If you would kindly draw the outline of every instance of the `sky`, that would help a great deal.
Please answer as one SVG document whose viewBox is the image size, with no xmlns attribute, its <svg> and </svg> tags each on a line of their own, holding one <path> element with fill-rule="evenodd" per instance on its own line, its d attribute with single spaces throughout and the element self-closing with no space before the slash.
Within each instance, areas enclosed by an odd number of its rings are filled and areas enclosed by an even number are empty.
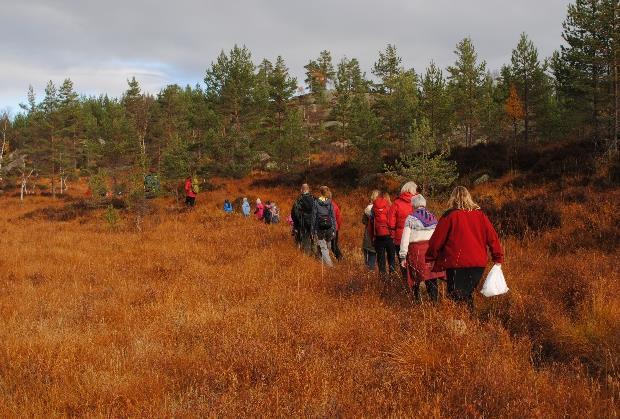
<svg viewBox="0 0 620 419">
<path fill-rule="evenodd" d="M 395 44 L 406 68 L 422 71 L 432 59 L 443 68 L 453 63 L 455 46 L 463 37 L 471 37 L 480 58 L 487 61 L 489 69 L 496 70 L 507 63 L 521 33 L 526 32 L 538 48 L 541 57 L 548 56 L 562 44 L 561 30 L 570 0 L 312 0 L 219 0 L 0 0 L 0 108 L 18 112 L 18 104 L 25 102 L 28 86 L 33 85 L 39 101 L 48 79 L 60 84 L 68 76 L 79 93 L 90 95 L 107 94 L 118 97 L 126 88 L 128 78 L 135 76 L 145 91 L 154 93 L 167 84 L 201 84 L 206 70 L 222 49 L 229 50 L 234 44 L 247 45 L 256 63 L 282 55 L 299 85 L 303 85 L 305 64 L 323 49 L 331 50 L 335 65 L 342 57 L 357 58 L 368 75 L 379 53 L 388 43 Z"/>
</svg>

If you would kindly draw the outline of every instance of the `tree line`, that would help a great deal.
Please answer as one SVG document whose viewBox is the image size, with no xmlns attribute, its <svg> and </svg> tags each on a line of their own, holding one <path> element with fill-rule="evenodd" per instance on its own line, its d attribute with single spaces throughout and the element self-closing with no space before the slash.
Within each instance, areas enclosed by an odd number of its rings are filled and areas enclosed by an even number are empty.
<svg viewBox="0 0 620 419">
<path fill-rule="evenodd" d="M 452 182 L 456 176 L 455 167 L 446 157 L 451 148 L 489 141 L 509 141 L 515 153 L 521 145 L 571 137 L 590 138 L 595 149 L 617 152 L 618 126 L 618 79 L 620 27 L 620 12 L 617 0 L 577 0 L 569 6 L 563 29 L 564 44 L 549 58 L 541 58 L 535 45 L 524 32 L 513 50 L 510 62 L 494 73 L 478 55 L 471 39 L 466 37 L 455 46 L 455 63 L 443 69 L 432 62 L 421 72 L 405 67 L 395 45 L 388 45 L 378 56 L 368 77 L 356 58 L 342 57 L 336 64 L 326 49 L 306 64 L 305 88 L 298 85 L 281 56 L 256 63 L 247 47 L 235 45 L 230 51 L 223 51 L 205 72 L 203 83 L 192 86 L 167 85 L 156 96 L 144 92 L 135 78 L 129 79 L 127 89 L 120 98 L 79 95 L 68 78 L 58 85 L 50 80 L 40 100 L 31 86 L 27 93 L 27 101 L 17 115 L 1 114 L 2 147 L 0 153 L 0 176 L 17 175 L 23 184 L 32 176 L 49 177 L 52 194 L 63 193 L 72 178 L 128 167 L 141 174 L 153 169 L 166 179 L 177 179 L 191 173 L 240 177 L 259 167 L 282 171 L 293 171 L 307 164 L 312 153 L 336 143 L 363 175 L 385 171 L 419 179 L 431 188 Z"/>
</svg>

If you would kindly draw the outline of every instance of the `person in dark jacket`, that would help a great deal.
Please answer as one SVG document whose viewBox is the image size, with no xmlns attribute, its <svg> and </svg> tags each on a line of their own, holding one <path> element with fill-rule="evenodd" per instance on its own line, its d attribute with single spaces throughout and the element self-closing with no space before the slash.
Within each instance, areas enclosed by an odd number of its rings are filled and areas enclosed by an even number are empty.
<svg viewBox="0 0 620 419">
<path fill-rule="evenodd" d="M 291 215 L 293 222 L 293 230 L 296 243 L 306 254 L 312 254 L 312 234 L 311 230 L 312 220 L 312 213 L 315 199 L 310 192 L 309 184 L 303 184 L 301 188 L 301 193 L 294 203 Z"/>
<path fill-rule="evenodd" d="M 327 195 L 331 202 L 333 207 L 335 219 L 335 232 L 334 237 L 331 242 L 331 248 L 334 255 L 339 262 L 343 256 L 339 246 L 339 232 L 341 228 L 342 224 L 342 220 L 340 208 L 337 204 L 333 199 L 333 193 L 329 189 Z"/>
<path fill-rule="evenodd" d="M 369 229 L 371 222 L 372 209 L 374 200 L 378 198 L 380 194 L 380 190 L 373 190 L 370 196 L 370 200 L 362 215 L 362 223 L 364 226 L 364 234 L 362 248 L 366 267 L 370 270 L 374 270 L 376 262 L 376 252 L 374 247 L 371 233 Z"/>
<path fill-rule="evenodd" d="M 388 214 L 391 206 L 390 197 L 386 192 L 379 196 L 373 203 L 370 227 L 370 233 L 373 239 L 373 243 L 376 253 L 378 266 L 380 275 L 386 275 L 386 266 L 389 266 L 389 272 L 392 273 L 395 271 L 395 249 L 388 224 Z"/>
<path fill-rule="evenodd" d="M 503 251 L 497 234 L 488 218 L 480 209 L 479 205 L 474 202 L 468 190 L 462 186 L 458 186 L 453 190 L 449 202 L 450 209 L 441 217 L 429 242 L 426 254 L 426 260 L 434 263 L 433 272 L 446 271 L 448 297 L 455 301 L 466 303 L 473 310 L 473 292 L 477 287 L 488 261 L 487 248 L 490 249 L 492 260 L 498 265 L 503 264 Z"/>
<path fill-rule="evenodd" d="M 321 186 L 320 191 L 320 195 L 314 202 L 312 214 L 311 231 L 316 240 L 320 253 L 321 262 L 330 267 L 334 266 L 329 253 L 329 244 L 335 235 L 336 221 L 332 203 L 328 196 L 329 188 L 325 186 Z"/>
</svg>

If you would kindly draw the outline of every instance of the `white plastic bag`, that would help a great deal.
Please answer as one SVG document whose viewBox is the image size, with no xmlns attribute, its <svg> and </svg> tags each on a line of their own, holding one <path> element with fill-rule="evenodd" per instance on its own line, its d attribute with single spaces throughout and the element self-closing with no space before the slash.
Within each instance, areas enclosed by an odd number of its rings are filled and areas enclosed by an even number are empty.
<svg viewBox="0 0 620 419">
<path fill-rule="evenodd" d="M 491 297 L 499 295 L 504 294 L 509 290 L 506 283 L 501 267 L 501 265 L 494 265 L 492 269 L 489 272 L 482 287 L 481 292 L 485 297 Z"/>
</svg>

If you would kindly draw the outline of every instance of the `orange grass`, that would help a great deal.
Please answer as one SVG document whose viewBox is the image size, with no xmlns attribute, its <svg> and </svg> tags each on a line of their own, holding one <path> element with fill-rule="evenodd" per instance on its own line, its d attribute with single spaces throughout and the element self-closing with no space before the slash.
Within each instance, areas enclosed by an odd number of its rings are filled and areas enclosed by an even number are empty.
<svg viewBox="0 0 620 419">
<path fill-rule="evenodd" d="M 477 299 L 473 316 L 445 301 L 439 306 L 413 306 L 396 291 L 381 288 L 376 277 L 361 268 L 359 212 L 367 200 L 361 191 L 337 197 L 346 223 L 341 240 L 347 260 L 329 272 L 294 248 L 286 223 L 269 227 L 236 215 L 227 217 L 218 209 L 224 198 L 234 198 L 245 192 L 278 202 L 287 216 L 295 191 L 280 189 L 250 189 L 248 180 L 228 183 L 225 189 L 199 195 L 194 212 L 172 212 L 169 200 L 158 201 L 158 212 L 144 221 L 142 233 L 135 230 L 131 216 L 124 215 L 119 232 L 108 229 L 100 212 L 65 223 L 20 217 L 41 206 L 64 205 L 47 198 L 29 197 L 23 206 L 14 197 L 0 200 L 0 417 L 29 416 L 297 416 L 536 417 L 617 417 L 620 338 L 620 291 L 617 254 L 588 250 L 550 255 L 548 243 L 565 238 L 567 228 L 523 241 L 505 240 L 507 259 L 504 269 L 512 292 L 492 300 Z M 565 226 L 577 223 L 575 203 L 562 206 Z M 615 203 L 611 200 L 592 216 L 608 223 Z M 507 197 L 497 185 L 481 187 L 476 193 Z"/>
</svg>

